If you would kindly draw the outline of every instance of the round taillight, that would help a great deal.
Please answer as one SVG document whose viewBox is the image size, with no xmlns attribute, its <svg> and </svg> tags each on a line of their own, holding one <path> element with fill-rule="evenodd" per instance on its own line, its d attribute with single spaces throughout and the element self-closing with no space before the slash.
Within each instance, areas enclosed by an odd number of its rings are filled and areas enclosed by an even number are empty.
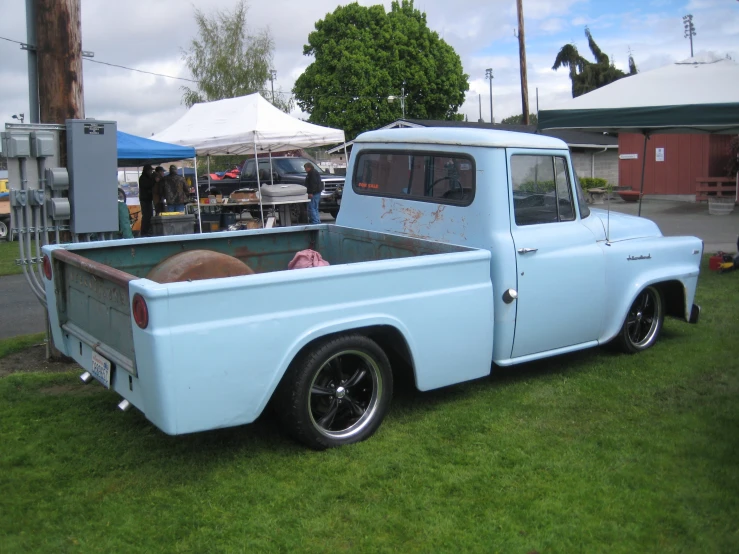
<svg viewBox="0 0 739 554">
<path fill-rule="evenodd" d="M 43 260 L 43 271 L 45 276 L 48 280 L 52 280 L 52 265 L 50 259 L 48 255 L 44 255 Z"/>
<path fill-rule="evenodd" d="M 141 329 L 145 329 L 148 325 L 149 320 L 148 309 L 145 299 L 141 295 L 137 294 L 134 297 L 132 305 L 133 315 L 134 320 Z"/>
</svg>

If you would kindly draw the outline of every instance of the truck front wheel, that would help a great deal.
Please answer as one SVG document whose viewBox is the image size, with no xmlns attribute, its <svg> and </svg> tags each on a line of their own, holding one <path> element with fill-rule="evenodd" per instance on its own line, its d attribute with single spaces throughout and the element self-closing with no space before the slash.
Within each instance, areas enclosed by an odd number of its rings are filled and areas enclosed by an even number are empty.
<svg viewBox="0 0 739 554">
<path fill-rule="evenodd" d="M 374 341 L 362 335 L 350 334 L 322 341 L 311 347 L 293 362 L 278 390 L 278 414 L 286 430 L 297 439 L 312 448 L 318 450 L 354 443 L 367 439 L 377 430 L 389 409 L 393 388 L 391 365 L 385 353 Z"/>
<path fill-rule="evenodd" d="M 650 286 L 640 292 L 627 313 L 624 323 L 614 342 L 623 351 L 627 353 L 635 353 L 647 349 L 655 343 L 661 330 L 665 316 L 664 305 L 660 291 L 656 287 Z"/>
</svg>

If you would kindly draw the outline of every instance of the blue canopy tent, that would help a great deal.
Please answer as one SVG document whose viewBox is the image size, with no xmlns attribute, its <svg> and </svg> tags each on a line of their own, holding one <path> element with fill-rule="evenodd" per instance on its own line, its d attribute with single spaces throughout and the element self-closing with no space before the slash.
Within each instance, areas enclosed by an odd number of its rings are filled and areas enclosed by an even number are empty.
<svg viewBox="0 0 739 554">
<path fill-rule="evenodd" d="M 191 147 L 170 144 L 132 135 L 121 131 L 117 131 L 117 154 L 119 167 L 137 167 L 146 164 L 156 164 L 179 160 L 194 158 L 196 154 L 195 149 Z"/>
</svg>

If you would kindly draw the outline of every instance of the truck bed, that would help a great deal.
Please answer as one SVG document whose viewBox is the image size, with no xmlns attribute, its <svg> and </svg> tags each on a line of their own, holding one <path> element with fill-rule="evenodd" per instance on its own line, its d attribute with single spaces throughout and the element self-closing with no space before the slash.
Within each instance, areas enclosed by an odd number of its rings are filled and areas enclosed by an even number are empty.
<svg viewBox="0 0 739 554">
<path fill-rule="evenodd" d="M 160 428 L 172 434 L 246 423 L 258 416 L 291 360 L 306 343 L 326 334 L 367 325 L 389 325 L 402 330 L 412 353 L 415 343 L 424 342 L 414 361 L 418 388 L 425 390 L 478 377 L 489 372 L 492 355 L 492 294 L 489 251 L 332 225 L 321 225 L 295 228 L 75 244 L 44 248 L 53 260 L 53 279 L 46 284 L 54 342 L 89 371 L 93 351 L 114 363 L 110 386 L 140 409 Z M 162 284 L 144 278 L 159 261 L 184 250 L 213 250 L 235 256 L 250 266 L 256 275 Z M 300 270 L 285 270 L 296 252 L 308 248 L 318 250 L 331 266 Z M 145 329 L 138 328 L 131 318 L 131 300 L 137 292 L 146 298 L 151 324 Z"/>
</svg>

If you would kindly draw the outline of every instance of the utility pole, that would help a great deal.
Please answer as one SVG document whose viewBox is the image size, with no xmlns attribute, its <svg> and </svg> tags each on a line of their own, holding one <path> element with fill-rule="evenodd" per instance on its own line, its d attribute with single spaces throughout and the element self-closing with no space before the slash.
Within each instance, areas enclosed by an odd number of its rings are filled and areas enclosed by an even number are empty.
<svg viewBox="0 0 739 554">
<path fill-rule="evenodd" d="M 275 104 L 274 85 L 274 81 L 276 78 L 276 70 L 270 70 L 271 91 L 272 93 L 272 102 L 273 106 Z"/>
<path fill-rule="evenodd" d="M 38 93 L 40 122 L 62 124 L 68 119 L 84 119 L 81 34 L 80 0 L 29 0 L 35 3 L 36 54 L 38 66 L 38 75 L 44 75 L 38 82 Z"/>
<path fill-rule="evenodd" d="M 493 107 L 492 87 L 493 71 L 491 67 L 486 70 L 486 77 L 489 81 L 490 97 L 490 110 L 491 124 L 494 124 Z"/>
<path fill-rule="evenodd" d="M 518 24 L 518 32 L 520 63 L 521 86 L 522 102 L 523 125 L 529 125 L 529 107 L 528 96 L 527 73 L 526 63 L 525 42 L 524 24 L 522 0 L 517 0 Z"/>
<path fill-rule="evenodd" d="M 35 20 L 36 22 L 35 7 L 35 0 L 26 0 L 26 14 L 27 42 L 26 47 L 28 54 L 28 61 L 27 59 L 28 71 L 29 105 L 29 123 L 39 123 L 38 71 L 37 62 Z"/>
<path fill-rule="evenodd" d="M 683 17 L 684 27 L 684 38 L 690 38 L 691 59 L 694 55 L 693 50 L 693 38 L 696 34 L 695 28 L 693 24 L 693 15 L 689 14 Z"/>
</svg>

